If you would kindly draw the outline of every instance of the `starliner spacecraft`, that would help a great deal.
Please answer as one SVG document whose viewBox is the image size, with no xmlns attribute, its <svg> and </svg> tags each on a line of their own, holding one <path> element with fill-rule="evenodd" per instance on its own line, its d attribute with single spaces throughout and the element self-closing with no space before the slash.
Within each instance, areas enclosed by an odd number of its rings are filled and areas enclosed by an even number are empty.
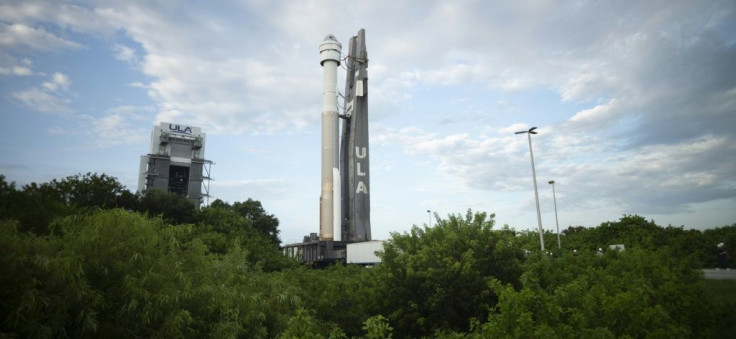
<svg viewBox="0 0 736 339">
<path fill-rule="evenodd" d="M 319 46 L 320 56 L 320 63 L 323 69 L 321 157 L 321 181 L 319 234 L 314 233 L 305 237 L 303 243 L 284 245 L 285 253 L 304 262 L 324 262 L 346 259 L 346 251 L 350 244 L 372 242 L 370 216 L 370 192 L 368 106 L 368 78 L 367 74 L 368 60 L 365 42 L 365 32 L 362 28 L 357 35 L 350 39 L 347 57 L 341 58 L 342 46 L 333 35 L 328 35 Z M 337 69 L 342 65 L 346 70 L 343 113 L 339 112 L 337 82 Z M 340 134 L 340 121 L 342 126 Z"/>
</svg>

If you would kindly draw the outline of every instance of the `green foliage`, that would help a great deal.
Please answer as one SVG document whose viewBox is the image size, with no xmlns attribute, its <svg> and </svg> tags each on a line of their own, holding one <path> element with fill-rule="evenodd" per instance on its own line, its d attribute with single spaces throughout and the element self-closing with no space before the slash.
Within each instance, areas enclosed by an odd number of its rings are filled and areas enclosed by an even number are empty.
<svg viewBox="0 0 736 339">
<path fill-rule="evenodd" d="M 74 214 L 84 213 L 88 210 L 101 209 L 107 209 L 119 207 L 129 209 L 137 208 L 137 198 L 113 177 L 104 174 L 88 173 L 83 175 L 79 174 L 39 185 L 34 183 L 25 186 L 20 190 L 16 190 L 14 183 L 8 184 L 5 180 L 4 176 L 0 175 L 0 218 L 19 220 L 19 229 L 42 234 L 47 232 L 48 225 L 56 218 Z"/>
<path fill-rule="evenodd" d="M 0 301 L 0 313 L 3 326 L 0 336 L 14 334 L 26 337 L 75 337 L 88 336 L 98 329 L 97 311 L 103 304 L 103 295 L 89 286 L 85 278 L 84 265 L 84 257 L 78 254 L 64 249 L 61 239 L 54 237 L 41 237 L 17 231 L 17 222 L 9 221 L 0 221 L 0 245 L 3 249 L 0 256 L 0 266 L 3 270 L 0 276 Z"/>
<path fill-rule="evenodd" d="M 736 249 L 736 224 L 732 225 L 714 228 L 703 231 L 702 237 L 698 247 L 701 251 L 697 252 L 701 254 L 700 258 L 701 267 L 714 268 L 716 267 L 716 244 L 723 242 L 725 247 L 730 256 L 730 264 L 732 269 L 736 267 L 734 264 Z"/>
<path fill-rule="evenodd" d="M 364 322 L 363 328 L 366 332 L 366 339 L 388 339 L 392 338 L 392 332 L 393 328 L 389 324 L 387 319 L 381 315 L 377 315 L 369 318 Z"/>
<path fill-rule="evenodd" d="M 324 269 L 311 269 L 304 267 L 293 270 L 287 270 L 279 273 L 276 278 L 293 287 L 304 305 L 309 307 L 321 322 L 335 324 L 350 337 L 360 336 L 362 332 L 361 323 L 372 315 L 376 308 L 377 286 L 375 286 L 373 270 L 358 266 L 333 265 Z"/>
<path fill-rule="evenodd" d="M 53 196 L 45 186 L 40 186 L 34 183 L 26 186 L 21 191 L 17 190 L 14 183 L 8 184 L 5 180 L 4 176 L 0 175 L 0 219 L 10 219 L 18 221 L 18 229 L 22 231 L 29 231 L 38 234 L 42 234 L 46 232 L 49 225 L 54 218 L 72 213 L 65 204 L 58 200 L 53 199 Z"/>
<path fill-rule="evenodd" d="M 280 334 L 280 338 L 288 339 L 307 338 L 321 338 L 320 329 L 315 320 L 306 309 L 299 309 L 294 316 L 290 318 L 286 329 Z"/>
<path fill-rule="evenodd" d="M 227 209 L 235 212 L 239 215 L 250 221 L 252 227 L 264 236 L 268 238 L 274 245 L 278 246 L 280 243 L 278 225 L 279 227 L 279 221 L 275 216 L 266 212 L 260 201 L 254 200 L 249 198 L 244 202 L 235 202 L 232 206 L 218 199 L 213 202 L 210 206 L 214 208 Z"/>
<path fill-rule="evenodd" d="M 670 255 L 678 258 L 694 268 L 715 267 L 716 263 L 716 244 L 724 242 L 728 249 L 736 248 L 736 225 L 722 227 L 703 231 L 695 230 L 686 230 L 682 227 L 669 226 L 665 227 L 658 226 L 652 221 L 648 221 L 643 217 L 635 215 L 625 215 L 617 221 L 603 223 L 597 227 L 592 228 L 580 227 L 570 227 L 563 231 L 562 241 L 564 252 L 569 254 L 574 248 L 583 253 L 595 252 L 597 248 L 608 249 L 608 245 L 615 244 L 623 244 L 628 248 L 636 248 L 654 251 L 669 251 Z M 525 243 L 534 243 L 538 248 L 538 240 L 534 242 L 529 240 L 536 236 L 536 232 L 527 232 Z M 550 233 L 545 233 L 546 240 L 554 235 Z"/>
<path fill-rule="evenodd" d="M 153 216 L 161 215 L 167 223 L 176 224 L 194 223 L 195 219 L 195 213 L 196 207 L 186 198 L 177 194 L 158 190 L 150 190 L 141 198 L 139 206 L 139 211 L 145 212 Z"/>
<path fill-rule="evenodd" d="M 409 234 L 393 234 L 391 239 L 384 244 L 384 251 L 381 256 L 382 262 L 376 270 L 382 313 L 387 314 L 400 337 L 426 335 L 438 329 L 451 329 L 458 330 L 466 328 L 472 318 L 485 319 L 490 308 L 496 304 L 496 296 L 485 287 L 492 278 L 509 283 L 517 283 L 521 272 L 519 261 L 522 256 L 521 250 L 513 245 L 513 234 L 509 229 L 493 231 L 493 215 L 489 217 L 484 213 L 473 213 L 469 210 L 466 216 L 450 215 L 447 220 L 438 219 L 435 227 L 413 227 Z"/>
<path fill-rule="evenodd" d="M 207 335 L 221 336 L 266 337 L 274 336 L 284 329 L 291 310 L 298 305 L 298 298 L 283 294 L 284 285 L 273 281 L 259 270 L 253 270 L 247 259 L 247 250 L 235 245 L 224 255 L 211 255 L 202 241 L 192 236 L 193 226 L 175 227 L 167 225 L 160 219 L 147 219 L 137 214 L 118 210 L 96 212 L 88 216 L 65 218 L 54 225 L 53 234 L 43 237 L 17 232 L 14 222 L 4 221 L 2 225 L 3 267 L 2 313 L 3 333 L 24 336 L 88 336 L 199 337 Z"/>
<path fill-rule="evenodd" d="M 725 337 L 734 332 L 735 281 L 704 281 L 698 268 L 715 266 L 715 245 L 723 241 L 729 250 L 736 247 L 736 224 L 702 232 L 670 226 L 661 227 L 643 217 L 627 215 L 594 228 L 570 227 L 563 234 L 563 251 L 552 258 L 533 250 L 540 245 L 536 231 L 493 230 L 493 215 L 470 212 L 437 220 L 436 227 L 413 227 L 409 233 L 392 235 L 381 255 L 384 263 L 374 268 L 337 265 L 318 270 L 305 268 L 279 252 L 278 220 L 253 199 L 231 205 L 218 200 L 198 211 L 185 198 L 154 191 L 142 198 L 127 191 L 112 177 L 87 173 L 39 185 L 33 182 L 19 190 L 0 174 L 0 248 L 0 337 L 158 337 L 337 338 L 356 337 L 379 338 L 431 336 L 449 338 L 526 337 Z M 556 233 L 544 232 L 547 249 L 556 249 Z M 625 243 L 627 251 L 619 253 L 608 249 L 608 244 Z M 606 250 L 602 258 L 593 254 L 599 246 Z M 523 249 L 533 252 L 525 258 Z"/>
<path fill-rule="evenodd" d="M 703 329 L 698 321 L 702 295 L 700 274 L 661 250 L 656 252 L 633 249 L 622 253 L 608 252 L 603 259 L 592 255 L 571 256 L 552 260 L 543 256 L 530 257 L 527 263 L 520 291 L 499 282 L 491 282 L 490 286 L 501 298 L 495 311 L 476 333 L 483 337 L 505 336 L 516 337 L 599 337 L 603 338 L 624 336 L 641 337 L 689 337 L 703 334 Z"/>
<path fill-rule="evenodd" d="M 195 236 L 208 246 L 210 252 L 220 254 L 228 253 L 235 246 L 247 249 L 247 261 L 262 270 L 269 272 L 297 266 L 297 262 L 283 255 L 270 238 L 264 235 L 253 227 L 253 222 L 230 209 L 209 206 L 202 209 L 198 215 L 199 221 L 195 230 Z"/>
<path fill-rule="evenodd" d="M 56 195 L 57 199 L 69 205 L 83 208 L 98 207 L 104 209 L 119 207 L 122 203 L 121 198 L 126 191 L 124 186 L 115 178 L 104 174 L 96 174 L 88 173 L 84 175 L 79 174 L 65 178 L 59 181 L 55 179 L 45 185 Z"/>
</svg>

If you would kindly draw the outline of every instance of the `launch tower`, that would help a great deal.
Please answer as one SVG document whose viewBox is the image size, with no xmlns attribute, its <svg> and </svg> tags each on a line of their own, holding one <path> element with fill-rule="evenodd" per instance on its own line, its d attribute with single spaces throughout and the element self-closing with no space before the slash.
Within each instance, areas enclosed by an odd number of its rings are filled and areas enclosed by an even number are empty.
<svg viewBox="0 0 736 339">
<path fill-rule="evenodd" d="M 141 156 L 138 188 L 139 192 L 144 193 L 150 190 L 161 190 L 177 194 L 185 197 L 198 208 L 205 198 L 209 198 L 209 184 L 212 161 L 205 159 L 205 133 L 198 127 L 162 122 L 159 126 L 154 127 L 151 136 L 151 144 L 149 154 Z"/>
</svg>

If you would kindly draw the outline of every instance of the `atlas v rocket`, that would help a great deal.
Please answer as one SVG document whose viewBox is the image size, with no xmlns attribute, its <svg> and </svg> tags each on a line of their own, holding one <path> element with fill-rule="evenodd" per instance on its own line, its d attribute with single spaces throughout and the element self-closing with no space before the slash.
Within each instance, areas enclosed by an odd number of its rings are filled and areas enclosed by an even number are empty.
<svg viewBox="0 0 736 339">
<path fill-rule="evenodd" d="M 320 46 L 321 64 L 323 68 L 323 89 L 321 170 L 320 222 L 320 238 L 324 240 L 340 240 L 340 233 L 335 239 L 334 229 L 341 230 L 340 223 L 341 209 L 338 153 L 339 149 L 338 140 L 338 131 L 337 82 L 337 68 L 340 64 L 342 46 L 333 35 L 328 35 Z"/>
<path fill-rule="evenodd" d="M 360 242 L 371 240 L 370 212 L 368 122 L 367 52 L 365 46 L 365 33 L 362 28 L 358 34 L 350 39 L 349 50 L 344 66 L 347 70 L 344 100 L 344 115 L 338 112 L 337 69 L 341 62 L 341 45 L 333 35 L 328 35 L 320 45 L 320 62 L 323 68 L 323 91 L 320 217 L 320 240 L 327 241 Z M 342 121 L 342 139 L 338 139 L 340 118 Z"/>
</svg>

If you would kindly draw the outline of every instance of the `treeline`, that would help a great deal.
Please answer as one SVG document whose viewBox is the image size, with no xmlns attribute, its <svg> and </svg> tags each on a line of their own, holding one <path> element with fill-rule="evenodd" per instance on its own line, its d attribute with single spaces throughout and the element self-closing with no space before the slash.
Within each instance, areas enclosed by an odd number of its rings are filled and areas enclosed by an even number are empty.
<svg viewBox="0 0 736 339">
<path fill-rule="evenodd" d="M 0 337 L 96 337 L 339 338 L 442 337 L 446 338 L 529 337 L 613 338 L 618 337 L 713 337 L 734 332 L 735 285 L 731 282 L 704 282 L 700 267 L 715 267 L 715 243 L 724 242 L 732 249 L 736 238 L 736 224 L 702 232 L 669 226 L 664 228 L 639 216 L 629 216 L 591 228 L 568 228 L 562 235 L 563 251 L 556 251 L 556 234 L 545 233 L 545 242 L 554 254 L 540 253 L 538 234 L 494 226 L 494 215 L 470 212 L 438 219 L 435 227 L 413 227 L 409 232 L 392 234 L 381 254 L 383 262 L 372 269 L 339 265 L 320 270 L 307 268 L 282 255 L 278 247 L 278 220 L 253 199 L 229 204 L 218 200 L 198 211 L 181 197 L 158 192 L 140 196 L 130 193 L 111 176 L 88 174 L 17 188 L 0 176 L 0 287 Z M 626 244 L 625 252 L 609 250 L 607 244 Z M 606 250 L 602 256 L 595 255 L 597 248 Z"/>
<path fill-rule="evenodd" d="M 599 247 L 608 252 L 611 245 L 623 244 L 626 249 L 630 248 L 641 249 L 649 251 L 669 252 L 672 256 L 694 268 L 716 268 L 717 244 L 722 242 L 730 248 L 736 248 L 736 224 L 708 229 L 702 231 L 694 229 L 686 229 L 682 226 L 659 226 L 653 221 L 637 215 L 624 215 L 620 220 L 604 222 L 593 228 L 578 226 L 572 226 L 561 231 L 562 254 L 570 254 L 575 250 L 581 253 L 596 253 Z M 519 232 L 518 237 L 526 248 L 532 250 L 539 249 L 539 234 L 535 231 Z M 555 255 L 559 255 L 557 234 L 547 230 L 544 234 L 546 250 Z"/>
<path fill-rule="evenodd" d="M 0 175 L 0 217 L 17 220 L 22 231 L 26 231 L 41 235 L 46 233 L 53 220 L 64 216 L 85 214 L 91 211 L 117 208 L 143 213 L 150 216 L 161 216 L 165 222 L 175 225 L 200 222 L 206 218 L 206 213 L 201 213 L 188 199 L 175 194 L 156 190 L 144 195 L 131 193 L 115 178 L 104 174 L 89 173 L 70 176 L 60 180 L 55 179 L 47 183 L 38 184 L 34 182 L 17 189 L 14 182 L 8 183 L 3 175 Z M 241 228 L 251 228 L 263 235 L 276 246 L 280 244 L 278 225 L 280 221 L 273 215 L 267 213 L 259 201 L 251 199 L 230 205 L 218 199 L 211 203 L 211 207 L 229 210 L 245 218 Z"/>
</svg>

